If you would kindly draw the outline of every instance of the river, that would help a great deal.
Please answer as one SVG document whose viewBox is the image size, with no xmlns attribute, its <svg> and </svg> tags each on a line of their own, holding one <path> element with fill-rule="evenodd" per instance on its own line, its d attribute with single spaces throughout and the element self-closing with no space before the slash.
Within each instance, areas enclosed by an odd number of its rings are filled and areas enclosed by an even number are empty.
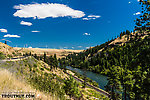
<svg viewBox="0 0 150 100">
<path fill-rule="evenodd" d="M 104 91 L 105 87 L 103 86 L 106 86 L 108 82 L 107 77 L 103 75 L 95 73 L 88 71 L 86 71 L 86 76 L 95 81 L 99 84 L 99 88 L 103 89 Z M 75 71 L 80 74 L 83 75 L 84 71 L 81 69 L 75 68 L 68 66 L 66 66 L 67 69 Z"/>
</svg>

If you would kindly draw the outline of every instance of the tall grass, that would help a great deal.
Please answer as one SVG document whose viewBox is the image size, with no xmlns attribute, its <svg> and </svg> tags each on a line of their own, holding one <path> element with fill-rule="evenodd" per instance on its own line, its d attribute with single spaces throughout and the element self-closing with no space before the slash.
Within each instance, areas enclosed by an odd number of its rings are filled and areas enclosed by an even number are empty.
<svg viewBox="0 0 150 100">
<path fill-rule="evenodd" d="M 16 76 L 15 76 L 7 70 L 5 69 L 1 69 L 0 67 L 0 100 L 1 100 L 2 96 L 1 98 L 1 93 L 6 92 L 34 92 L 36 97 L 35 100 L 37 99 L 40 100 L 58 100 L 58 98 L 54 96 L 52 96 L 49 94 L 44 93 L 32 88 L 29 84 L 26 83 L 22 80 L 18 80 Z"/>
</svg>

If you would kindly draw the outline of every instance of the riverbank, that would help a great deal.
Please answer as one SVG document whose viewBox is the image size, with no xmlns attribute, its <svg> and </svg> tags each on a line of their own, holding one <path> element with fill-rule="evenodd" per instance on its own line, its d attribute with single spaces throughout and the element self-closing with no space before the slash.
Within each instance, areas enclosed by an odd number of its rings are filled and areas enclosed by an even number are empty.
<svg viewBox="0 0 150 100">
<path fill-rule="evenodd" d="M 99 92 L 109 98 L 110 98 L 110 94 L 107 92 L 99 88 L 94 86 L 87 83 L 86 84 L 86 85 L 94 89 L 98 92 Z M 82 83 L 84 83 L 84 80 L 82 80 L 79 78 L 73 75 L 72 76 L 73 78 Z M 66 74 L 71 75 L 69 73 L 65 72 Z"/>
<path fill-rule="evenodd" d="M 108 83 L 107 76 L 106 76 L 99 74 L 91 72 L 86 70 L 86 77 L 87 77 L 92 80 L 96 82 L 97 83 L 98 83 L 100 89 L 106 90 L 105 89 L 105 87 L 107 84 Z M 81 69 L 75 68 L 68 66 L 67 65 L 67 69 L 74 71 L 82 75 L 84 74 L 84 71 Z"/>
</svg>

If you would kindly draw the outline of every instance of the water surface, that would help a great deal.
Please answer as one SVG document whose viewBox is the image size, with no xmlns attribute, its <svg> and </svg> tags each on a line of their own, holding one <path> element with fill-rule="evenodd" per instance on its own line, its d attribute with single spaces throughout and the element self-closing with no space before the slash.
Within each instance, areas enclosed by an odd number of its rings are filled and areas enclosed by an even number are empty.
<svg viewBox="0 0 150 100">
<path fill-rule="evenodd" d="M 88 71 L 86 71 L 86 76 L 95 81 L 98 83 L 100 88 L 104 90 L 105 89 L 104 86 L 106 86 L 108 82 L 107 77 L 103 75 L 95 73 Z M 81 69 L 75 68 L 68 66 L 66 66 L 66 68 L 74 71 L 82 75 L 83 75 L 84 71 Z"/>
</svg>

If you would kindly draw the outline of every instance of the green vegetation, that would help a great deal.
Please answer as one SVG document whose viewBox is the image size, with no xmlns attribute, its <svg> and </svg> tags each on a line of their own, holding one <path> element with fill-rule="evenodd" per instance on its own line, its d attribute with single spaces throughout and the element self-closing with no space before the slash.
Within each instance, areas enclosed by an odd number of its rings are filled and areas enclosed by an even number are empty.
<svg viewBox="0 0 150 100">
<path fill-rule="evenodd" d="M 1 52 L 0 53 L 0 60 L 5 59 L 5 55 Z"/>
<path fill-rule="evenodd" d="M 99 88 L 99 87 L 98 83 L 87 77 L 86 77 L 85 76 L 78 73 L 74 71 L 71 71 L 75 74 L 73 75 L 76 76 L 81 79 L 84 80 L 86 78 L 86 84 L 87 83 L 88 83 L 94 86 Z"/>
<path fill-rule="evenodd" d="M 108 77 L 109 82 L 106 87 L 106 91 L 107 91 L 111 94 L 111 98 L 114 100 L 123 99 L 127 100 L 127 98 L 131 100 L 149 100 L 150 98 L 150 68 L 150 35 L 149 31 L 150 27 L 149 21 L 150 1 L 148 0 L 140 0 L 141 5 L 142 3 L 143 11 L 142 10 L 143 15 L 139 17 L 141 18 L 136 20 L 136 25 L 135 30 L 138 30 L 132 34 L 128 31 L 124 32 L 121 32 L 120 36 L 120 40 L 125 35 L 127 39 L 125 43 L 120 43 L 120 42 L 113 44 L 109 45 L 109 43 L 113 41 L 113 39 L 101 45 L 91 48 L 88 49 L 83 52 L 79 53 L 70 54 L 66 57 L 61 59 L 60 63 L 62 67 L 68 65 L 73 67 L 77 67 L 83 69 L 84 69 L 109 76 Z"/>
<path fill-rule="evenodd" d="M 63 90 L 64 89 L 66 94 L 70 96 L 72 99 L 72 97 L 78 99 L 76 98 L 81 98 L 81 94 L 78 88 L 79 88 L 79 84 L 77 84 L 77 82 L 71 77 L 69 78 L 66 79 L 68 80 L 64 80 L 64 86 Z M 50 67 L 49 68 L 45 67 L 44 68 L 50 71 L 53 69 L 57 69 L 58 65 L 58 61 L 56 55 L 56 54 L 53 56 L 51 56 L 47 57 L 46 54 L 45 52 L 43 56 L 38 56 L 35 54 L 34 53 L 34 57 L 36 57 L 36 59 L 40 59 L 47 63 L 47 65 L 48 63 Z M 90 79 L 86 77 L 83 77 L 85 76 L 79 74 L 75 72 L 74 72 L 77 77 L 84 80 L 86 78 L 86 82 L 93 85 L 97 87 L 99 87 L 98 83 L 97 83 L 94 81 L 93 81 Z M 66 69 L 64 68 L 61 69 L 64 70 L 65 73 Z M 40 69 L 43 70 L 45 69 Z M 60 62 L 60 59 L 59 60 Z"/>
<path fill-rule="evenodd" d="M 150 12 L 149 14 L 150 10 L 150 0 L 140 0 L 140 3 L 142 7 L 142 16 L 141 14 L 140 18 L 138 18 L 135 20 L 136 22 L 135 30 L 137 30 L 141 33 L 146 32 L 144 31 L 150 32 L 150 22 L 149 17 L 150 19 Z"/>
<path fill-rule="evenodd" d="M 73 79 L 74 78 L 70 76 L 70 78 L 68 78 L 64 81 L 65 85 L 64 84 L 64 89 L 66 93 L 67 94 L 71 97 L 74 96 L 72 97 L 80 98 L 81 96 L 81 94 L 79 90 L 78 83 Z"/>
<path fill-rule="evenodd" d="M 41 60 L 48 64 L 50 66 L 50 70 L 53 68 L 57 68 L 58 66 L 58 61 L 55 53 L 54 56 L 48 56 L 50 57 L 46 56 L 46 54 L 45 52 L 43 56 L 38 56 L 35 54 L 31 56 L 34 56 L 37 60 Z"/>
<path fill-rule="evenodd" d="M 53 94 L 54 96 L 54 94 L 61 98 L 62 98 L 62 100 L 66 98 L 64 96 L 65 92 L 63 88 L 62 90 L 63 84 L 62 85 L 63 81 L 63 80 L 56 75 L 50 74 L 51 73 L 46 73 L 39 75 L 37 75 L 39 74 L 35 71 L 28 80 L 35 88 L 46 93 L 50 93 L 49 92 Z"/>
<path fill-rule="evenodd" d="M 136 40 L 135 39 L 130 41 L 127 43 L 121 46 L 117 46 L 117 45 L 112 48 L 113 47 L 108 47 L 103 50 L 98 54 L 95 56 L 90 57 L 85 61 L 78 58 L 83 58 L 83 56 L 79 56 L 80 54 L 76 56 L 75 57 L 76 54 L 69 55 L 67 56 L 65 61 L 62 59 L 65 63 L 74 67 L 74 65 L 76 67 L 83 68 L 86 63 L 89 63 L 89 67 L 88 65 L 87 70 L 89 70 L 98 73 L 104 74 L 108 76 L 109 78 L 109 82 L 107 87 L 107 91 L 113 92 L 116 92 L 114 93 L 115 98 L 121 98 L 121 94 L 119 97 L 120 92 L 124 91 L 125 94 L 124 95 L 129 97 L 133 99 L 138 98 L 148 98 L 150 95 L 150 91 L 146 88 L 150 88 L 148 84 L 150 84 L 150 77 L 149 79 L 150 71 L 150 67 L 149 69 L 150 63 L 150 40 L 149 36 L 148 36 L 143 39 L 140 38 Z M 77 63 L 75 64 L 80 66 L 76 66 L 73 64 L 75 63 Z M 119 91 L 117 92 L 114 91 Z"/>
<path fill-rule="evenodd" d="M 53 67 L 56 65 L 49 65 L 41 61 L 34 59 L 34 57 L 28 57 L 28 58 L 23 60 L 17 61 L 8 61 L 1 63 L 0 62 L 0 67 L 4 69 L 6 69 L 17 76 L 19 80 L 23 80 L 29 84 L 35 89 L 43 93 L 48 94 L 52 97 L 52 96 L 62 99 L 60 100 L 73 99 L 82 99 L 90 96 L 89 94 L 85 94 L 85 96 L 83 92 L 84 90 L 82 87 L 82 83 L 77 82 L 76 80 L 64 73 L 63 72 L 63 68 L 62 70 L 56 67 Z M 106 99 L 106 97 L 102 95 L 99 95 L 97 94 L 96 98 L 101 98 Z M 62 72 L 63 77 L 57 72 L 62 71 L 61 74 Z M 50 56 L 53 57 L 53 60 L 56 60 L 56 56 Z M 91 88 L 87 87 L 85 88 L 89 89 Z M 96 93 L 98 93 L 94 90 L 92 90 Z M 50 57 L 46 57 L 46 59 L 48 58 Z M 94 95 L 92 95 L 93 97 L 94 99 Z M 51 61 L 54 62 L 56 61 Z M 93 100 L 92 98 L 91 100 Z M 60 71 L 57 71 L 58 70 Z"/>
</svg>

